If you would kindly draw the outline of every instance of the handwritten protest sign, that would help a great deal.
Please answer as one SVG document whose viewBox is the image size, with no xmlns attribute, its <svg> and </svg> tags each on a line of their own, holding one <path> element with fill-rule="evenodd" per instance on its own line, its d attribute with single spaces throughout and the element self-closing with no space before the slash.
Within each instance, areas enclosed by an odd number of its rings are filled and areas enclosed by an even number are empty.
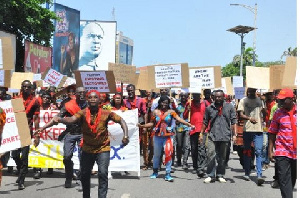
<svg viewBox="0 0 300 198">
<path fill-rule="evenodd" d="M 116 85 L 114 76 L 113 71 L 75 71 L 75 77 L 77 85 L 85 87 L 88 90 L 96 90 L 100 92 L 107 93 L 115 93 L 116 91 Z"/>
<path fill-rule="evenodd" d="M 245 87 L 235 87 L 234 90 L 235 95 L 235 99 L 241 99 L 245 97 Z"/>
<path fill-rule="evenodd" d="M 136 71 L 136 67 L 131 65 L 122 64 L 108 63 L 108 70 L 109 70 L 113 71 L 115 78 L 116 81 L 119 81 L 125 83 L 131 84 L 135 84 L 135 80 L 136 74 L 135 76 Z"/>
<path fill-rule="evenodd" d="M 181 69 L 181 65 L 177 64 L 179 65 L 158 66 L 155 66 L 155 80 L 156 86 L 157 88 L 168 87 L 180 87 L 182 86 Z"/>
<path fill-rule="evenodd" d="M 214 75 L 214 69 L 212 68 L 203 68 L 193 69 L 191 68 L 189 69 L 190 73 L 190 82 L 194 82 L 198 80 L 202 81 L 202 86 L 200 86 L 204 89 L 208 89 L 215 88 Z"/>
<path fill-rule="evenodd" d="M 47 68 L 47 70 L 43 73 L 42 78 L 45 82 L 56 87 L 62 87 L 64 84 L 67 78 L 67 77 L 53 69 L 49 68 Z"/>
<path fill-rule="evenodd" d="M 31 144 L 31 138 L 28 124 L 26 115 L 24 111 L 24 107 L 22 99 L 13 99 L 15 100 L 11 100 L 0 102 L 0 107 L 5 111 L 6 115 L 6 123 L 4 127 L 2 135 L 2 139 L 0 149 L 0 153 L 2 153 L 26 146 Z"/>
</svg>

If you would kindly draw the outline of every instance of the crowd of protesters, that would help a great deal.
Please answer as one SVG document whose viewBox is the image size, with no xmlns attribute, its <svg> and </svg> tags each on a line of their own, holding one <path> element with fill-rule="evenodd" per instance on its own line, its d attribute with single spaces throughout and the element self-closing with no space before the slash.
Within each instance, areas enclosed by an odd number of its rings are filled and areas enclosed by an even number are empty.
<svg viewBox="0 0 300 198">
<path fill-rule="evenodd" d="M 140 90 L 137 97 L 135 85 L 129 84 L 126 88 L 128 95 L 124 97 L 121 91 L 111 95 L 92 90 L 88 92 L 82 87 L 71 85 L 58 92 L 54 87 L 38 89 L 29 81 L 25 79 L 21 86 L 20 94 L 12 97 L 6 93 L 6 88 L 0 86 L 0 97 L 1 101 L 19 98 L 23 100 L 31 135 L 34 140 L 34 145 L 38 147 L 40 140 L 40 133 L 47 128 L 59 123 L 64 123 L 67 129 L 59 135 L 58 140 L 64 142 L 63 154 L 63 161 L 65 168 L 65 188 L 72 188 L 72 180 L 80 179 L 84 197 L 90 197 L 90 180 L 94 163 L 98 165 L 98 176 L 99 180 L 98 191 L 98 197 L 106 197 L 108 188 L 108 168 L 110 156 L 110 139 L 106 124 L 110 120 L 120 124 L 124 134 L 122 142 L 125 147 L 129 142 L 128 132 L 126 121 L 112 111 L 117 110 L 126 111 L 138 108 L 138 120 L 137 127 L 139 127 L 141 150 L 143 158 L 143 170 L 153 169 L 150 179 L 156 179 L 163 164 L 166 166 L 165 180 L 169 182 L 175 181 L 171 175 L 174 171 L 173 166 L 180 167 L 186 171 L 190 169 L 207 184 L 216 181 L 226 183 L 225 171 L 228 164 L 231 147 L 238 155 L 241 166 L 244 170 L 243 180 L 250 181 L 250 172 L 255 169 L 257 177 L 256 182 L 259 187 L 264 183 L 263 171 L 268 168 L 271 162 L 275 163 L 274 181 L 270 185 L 274 188 L 280 188 L 282 197 L 289 198 L 293 196 L 293 189 L 296 182 L 297 113 L 296 108 L 296 91 L 289 89 L 276 90 L 262 94 L 253 88 L 248 88 L 245 97 L 240 100 L 235 100 L 232 96 L 228 96 L 221 90 L 203 89 L 203 94 L 182 92 L 178 95 L 172 94 L 169 89 L 165 88 L 156 93 L 151 90 Z M 16 164 L 16 170 L 18 189 L 23 190 L 26 186 L 25 178 L 28 172 L 28 154 L 31 147 L 27 146 L 2 155 L 0 163 L 0 183 L 1 181 L 1 171 L 11 155 Z M 41 110 L 60 110 L 59 114 L 44 126 L 39 126 L 38 116 Z M 72 157 L 75 145 L 79 145 L 80 171 L 73 170 Z M 0 134 L 2 133 L 5 122 L 5 112 L 0 108 Z M 34 168 L 34 178 L 39 179 L 43 170 Z M 188 158 L 191 154 L 192 168 L 188 163 Z M 48 169 L 47 174 L 53 174 L 53 169 Z M 8 167 L 8 171 L 12 171 L 12 167 Z"/>
</svg>

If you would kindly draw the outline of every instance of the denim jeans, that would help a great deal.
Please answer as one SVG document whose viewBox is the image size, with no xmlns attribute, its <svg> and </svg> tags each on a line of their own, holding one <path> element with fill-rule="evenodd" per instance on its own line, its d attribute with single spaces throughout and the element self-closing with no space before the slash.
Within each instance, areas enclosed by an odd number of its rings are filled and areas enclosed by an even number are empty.
<svg viewBox="0 0 300 198">
<path fill-rule="evenodd" d="M 169 137 L 159 136 L 155 136 L 153 137 L 154 149 L 153 165 L 153 169 L 156 170 L 159 168 L 161 153 L 162 149 L 165 147 L 166 141 Z M 171 171 L 172 160 L 170 160 L 166 165 L 166 173 L 170 173 Z M 172 144 L 173 142 L 173 137 L 171 136 Z"/>
<path fill-rule="evenodd" d="M 181 164 L 181 159 L 183 155 L 183 165 L 187 165 L 188 156 L 190 151 L 190 140 L 189 131 L 184 131 L 180 132 L 177 132 L 176 135 L 176 148 L 177 160 L 178 164 Z"/>
<path fill-rule="evenodd" d="M 268 132 L 263 132 L 263 142 L 262 157 L 262 163 L 265 164 L 269 164 L 270 162 L 268 152 L 268 144 L 269 146 L 268 141 Z"/>
<path fill-rule="evenodd" d="M 64 157 L 63 161 L 65 168 L 65 176 L 66 180 L 72 180 L 73 174 L 73 161 L 71 160 L 73 156 L 74 149 L 77 143 L 78 146 L 81 140 L 82 135 L 75 135 L 67 134 L 64 139 L 64 145 L 63 149 L 64 153 Z"/>
<path fill-rule="evenodd" d="M 221 141 L 212 141 L 210 137 L 208 137 L 207 148 L 208 163 L 207 168 L 207 173 L 209 177 L 216 177 L 214 176 L 220 177 L 224 177 L 225 173 L 225 166 L 227 151 L 229 142 Z M 216 167 L 216 160 L 218 164 Z"/>
<path fill-rule="evenodd" d="M 279 156 L 275 158 L 278 168 L 278 180 L 282 197 L 285 198 L 292 198 L 293 196 L 293 190 L 296 182 L 297 176 L 297 161 L 298 160 L 289 158 L 287 157 Z"/>
<path fill-rule="evenodd" d="M 263 133 L 261 132 L 245 132 L 243 133 L 244 149 L 244 163 L 245 175 L 249 176 L 250 175 L 251 153 L 251 143 L 253 140 L 254 145 L 256 160 L 256 166 L 257 176 L 260 177 L 262 176 L 262 158 L 263 138 Z"/>
<path fill-rule="evenodd" d="M 110 160 L 110 151 L 108 151 L 100 153 L 89 153 L 82 151 L 81 160 L 81 180 L 83 191 L 83 198 L 90 198 L 90 188 L 91 172 L 95 162 L 95 160 L 98 166 L 98 198 L 106 198 L 108 189 L 108 168 Z"/>
</svg>

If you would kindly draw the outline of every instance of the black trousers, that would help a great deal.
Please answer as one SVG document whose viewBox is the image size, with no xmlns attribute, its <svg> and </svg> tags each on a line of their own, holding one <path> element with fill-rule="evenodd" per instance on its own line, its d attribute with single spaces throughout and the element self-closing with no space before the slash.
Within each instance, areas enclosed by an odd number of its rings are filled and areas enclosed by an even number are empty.
<svg viewBox="0 0 300 198">
<path fill-rule="evenodd" d="M 278 156 L 279 157 L 275 157 L 278 169 L 278 180 L 282 197 L 285 198 L 292 198 L 293 196 L 293 190 L 296 182 L 297 176 L 297 160 L 286 157 Z"/>
<path fill-rule="evenodd" d="M 17 166 L 17 169 L 20 170 L 18 178 L 19 182 L 23 184 L 27 173 L 28 173 L 28 158 L 30 147 L 31 146 L 25 146 L 25 147 L 17 149 L 12 152 L 12 156 Z M 21 153 L 21 157 L 20 155 Z"/>
<path fill-rule="evenodd" d="M 198 138 L 200 133 L 196 133 L 190 136 L 191 152 L 192 159 L 193 165 L 194 170 L 197 170 L 197 174 L 201 174 L 206 172 L 207 160 L 207 153 L 205 145 L 206 139 L 206 135 L 204 132 L 203 137 L 203 141 L 200 145 Z"/>
</svg>

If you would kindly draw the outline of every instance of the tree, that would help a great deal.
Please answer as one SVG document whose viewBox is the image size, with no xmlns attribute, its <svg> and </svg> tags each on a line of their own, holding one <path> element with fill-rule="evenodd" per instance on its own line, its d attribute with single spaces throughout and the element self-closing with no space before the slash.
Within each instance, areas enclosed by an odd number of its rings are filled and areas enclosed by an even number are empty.
<svg viewBox="0 0 300 198">
<path fill-rule="evenodd" d="M 24 59 L 24 40 L 29 40 L 35 43 L 40 44 L 47 46 L 50 46 L 50 41 L 52 34 L 54 30 L 54 26 L 52 22 L 53 19 L 57 19 L 55 13 L 41 6 L 43 4 L 52 3 L 52 0 L 1 0 L 0 13 L 0 30 L 2 30 L 16 35 L 16 71 L 24 71 L 23 63 Z"/>
<path fill-rule="evenodd" d="M 297 47 L 292 50 L 292 49 L 290 46 L 287 51 L 284 51 L 281 57 L 281 59 L 285 56 L 297 56 Z"/>
</svg>

